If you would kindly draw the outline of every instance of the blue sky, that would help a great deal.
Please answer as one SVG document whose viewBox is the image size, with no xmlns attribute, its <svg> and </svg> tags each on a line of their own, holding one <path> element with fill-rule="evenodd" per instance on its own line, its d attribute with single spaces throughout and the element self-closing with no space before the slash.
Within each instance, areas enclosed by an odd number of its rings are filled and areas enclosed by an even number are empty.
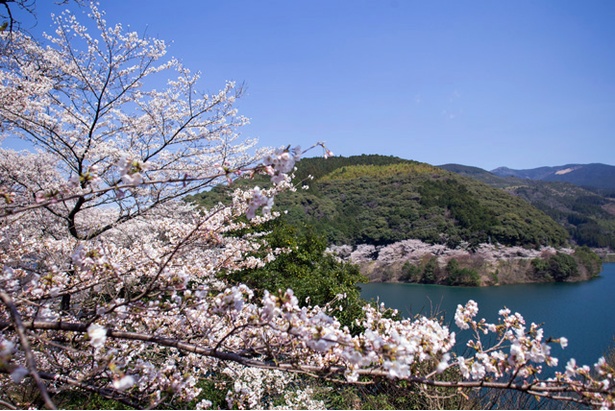
<svg viewBox="0 0 615 411">
<path fill-rule="evenodd" d="M 300 0 L 188 0 L 173 2 L 158 0 L 102 0 L 100 8 L 107 12 L 107 19 L 170 42 L 169 53 L 188 67 L 203 74 L 202 90 L 213 91 L 221 88 L 227 79 L 246 84 L 246 93 L 237 106 L 252 122 L 241 133 L 246 137 L 257 137 L 262 145 L 277 146 L 289 144 L 307 146 L 323 139 L 334 153 L 346 156 L 365 153 L 392 155 L 434 164 L 457 163 L 491 169 L 500 166 L 519 168 L 598 162 L 615 165 L 615 1 L 577 0 L 526 1 Z M 62 11 L 50 1 L 37 0 L 38 24 L 34 31 L 49 30 L 48 13 Z"/>
</svg>

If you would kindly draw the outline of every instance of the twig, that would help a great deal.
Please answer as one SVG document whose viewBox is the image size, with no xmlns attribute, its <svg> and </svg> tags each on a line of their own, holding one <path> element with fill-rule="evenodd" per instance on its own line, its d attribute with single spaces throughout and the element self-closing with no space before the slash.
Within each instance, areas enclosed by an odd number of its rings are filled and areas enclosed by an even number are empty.
<svg viewBox="0 0 615 411">
<path fill-rule="evenodd" d="M 7 408 L 8 409 L 13 410 L 17 410 L 17 407 L 10 403 L 2 400 L 0 400 L 0 405 Z"/>
</svg>

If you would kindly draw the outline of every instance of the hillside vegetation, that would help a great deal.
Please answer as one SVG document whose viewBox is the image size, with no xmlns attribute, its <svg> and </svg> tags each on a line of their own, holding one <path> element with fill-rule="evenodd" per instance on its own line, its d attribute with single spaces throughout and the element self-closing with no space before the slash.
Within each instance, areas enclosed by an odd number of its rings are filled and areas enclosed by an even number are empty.
<svg viewBox="0 0 615 411">
<path fill-rule="evenodd" d="M 297 180 L 306 180 L 309 174 L 315 178 L 307 183 L 311 188 L 277 197 L 277 209 L 287 211 L 283 218 L 292 225 L 308 224 L 324 235 L 330 244 L 362 244 L 385 245 L 411 238 L 434 244 L 446 244 L 452 248 L 464 241 L 473 245 L 490 242 L 513 246 L 536 247 L 543 245 L 561 246 L 567 242 L 569 233 L 544 213 L 519 198 L 485 184 L 427 164 L 392 157 L 371 155 L 366 156 L 302 159 L 296 172 Z M 206 206 L 227 201 L 229 187 L 218 187 L 211 191 L 190 198 Z"/>
<path fill-rule="evenodd" d="M 455 172 L 423 163 L 388 156 L 365 155 L 356 157 L 308 158 L 300 162 L 295 175 L 299 185 L 308 184 L 310 188 L 277 196 L 275 208 L 282 213 L 280 220 L 286 227 L 295 227 L 297 237 L 308 228 L 311 241 L 316 241 L 320 235 L 342 260 L 357 264 L 370 281 L 396 281 L 459 285 L 492 285 L 523 282 L 578 281 L 594 277 L 600 270 L 599 259 L 587 249 L 576 252 L 568 248 L 569 255 L 559 254 L 555 249 L 569 244 L 570 233 L 543 211 L 535 207 L 514 189 L 528 186 L 523 184 L 511 185 L 511 181 L 495 176 L 481 169 L 462 166 L 450 166 Z M 233 188 L 225 185 L 189 198 L 206 207 L 227 201 Z M 240 180 L 232 185 L 268 185 L 268 180 Z M 278 267 L 273 271 L 284 272 L 287 267 Z M 256 278 L 267 277 L 261 271 Z M 521 250 L 531 250 L 532 256 Z M 554 215 L 549 207 L 543 207 Z"/>
<path fill-rule="evenodd" d="M 439 167 L 505 190 L 514 195 L 523 199 L 548 215 L 566 229 L 574 243 L 583 246 L 615 249 L 615 199 L 602 195 L 601 191 L 594 191 L 564 182 L 552 182 L 513 177 L 501 177 L 476 167 L 472 167 L 455 164 L 447 164 Z"/>
</svg>

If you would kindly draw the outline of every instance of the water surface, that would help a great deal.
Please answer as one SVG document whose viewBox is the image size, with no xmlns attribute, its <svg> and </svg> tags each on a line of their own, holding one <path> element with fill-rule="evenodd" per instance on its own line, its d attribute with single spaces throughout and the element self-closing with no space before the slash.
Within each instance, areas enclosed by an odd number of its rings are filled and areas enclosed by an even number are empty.
<svg viewBox="0 0 615 411">
<path fill-rule="evenodd" d="M 454 325 L 453 317 L 457 304 L 464 304 L 471 299 L 475 300 L 479 307 L 479 317 L 493 322 L 497 320 L 499 309 L 506 307 L 523 315 L 528 326 L 532 322 L 544 325 L 545 337 L 567 337 L 570 345 L 564 350 L 553 348 L 553 354 L 560 359 L 560 365 L 565 364 L 569 358 L 575 358 L 578 363 L 593 365 L 600 356 L 604 354 L 609 347 L 614 345 L 615 329 L 615 263 L 603 264 L 603 270 L 598 278 L 586 282 L 574 283 L 525 284 L 475 288 L 471 287 L 453 287 L 415 284 L 377 283 L 361 284 L 362 296 L 367 299 L 378 299 L 390 307 L 397 308 L 403 317 L 411 317 L 416 314 L 430 315 L 436 313 L 444 316 L 445 321 L 458 335 L 457 339 L 467 341 L 471 336 L 467 330 L 462 332 Z"/>
</svg>

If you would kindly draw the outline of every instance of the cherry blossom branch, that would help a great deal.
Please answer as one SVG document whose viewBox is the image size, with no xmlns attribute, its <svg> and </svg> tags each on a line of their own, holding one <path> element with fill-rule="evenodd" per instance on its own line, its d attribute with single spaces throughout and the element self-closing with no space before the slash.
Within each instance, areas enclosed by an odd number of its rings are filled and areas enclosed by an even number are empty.
<svg viewBox="0 0 615 411">
<path fill-rule="evenodd" d="M 334 375 L 341 377 L 348 371 L 346 367 L 332 365 L 325 367 L 303 364 L 261 361 L 251 356 L 247 357 L 234 352 L 220 350 L 218 346 L 212 349 L 193 344 L 179 339 L 157 335 L 115 330 L 107 327 L 105 334 L 106 338 L 154 343 L 161 346 L 175 348 L 183 352 L 215 358 L 224 361 L 231 361 L 248 367 L 304 374 L 319 378 Z M 443 381 L 412 375 L 401 379 L 409 382 L 444 388 L 489 388 L 501 390 L 511 390 L 541 397 L 590 405 L 598 406 L 602 403 L 584 397 L 578 398 L 567 396 L 556 396 L 557 393 L 600 393 L 604 390 L 578 382 L 573 384 L 549 380 L 515 383 L 513 376 L 508 382 L 501 382 L 484 380 L 472 381 Z M 88 333 L 88 324 L 45 321 L 29 321 L 22 324 L 25 329 L 38 330 L 52 330 Z M 356 370 L 359 375 L 374 377 L 391 377 L 388 372 L 372 368 Z M 332 381 L 350 384 L 355 384 L 339 378 L 335 379 L 327 378 Z M 0 328 L 11 328 L 12 324 L 0 322 Z"/>
<path fill-rule="evenodd" d="M 253 178 L 256 174 L 266 174 L 268 165 L 259 164 L 254 166 L 237 169 L 231 169 L 223 168 L 222 172 L 200 177 L 191 177 L 187 174 L 181 178 L 173 178 L 153 180 L 149 180 L 139 179 L 137 184 L 133 183 L 121 184 L 98 189 L 91 189 L 86 192 L 71 194 L 63 194 L 59 192 L 44 194 L 34 203 L 22 206 L 10 206 L 14 201 L 14 195 L 8 192 L 4 192 L 0 187 L 0 195 L 5 198 L 6 205 L 1 211 L 0 218 L 4 218 L 28 211 L 51 206 L 55 204 L 62 203 L 72 200 L 84 201 L 85 196 L 97 197 L 112 191 L 117 192 L 133 189 L 138 186 L 151 186 L 161 184 L 179 184 L 186 185 L 193 182 L 200 182 L 202 186 L 208 184 L 221 177 L 226 177 L 230 185 L 231 181 L 230 177 L 234 175 L 238 176 L 247 173 Z M 303 154 L 316 147 L 323 147 L 330 157 L 333 154 L 325 147 L 323 142 L 320 142 L 301 152 Z M 194 187 L 190 190 L 196 190 L 200 187 Z M 45 200 L 45 196 L 50 199 Z"/>
<path fill-rule="evenodd" d="M 94 196 L 104 194 L 113 191 L 135 189 L 135 184 L 121 184 L 116 186 L 93 190 L 84 193 L 80 193 L 65 195 L 59 195 L 62 193 L 52 193 L 49 200 L 41 200 L 31 204 L 12 208 L 5 206 L 2 210 L 2 214 L 0 214 L 0 218 L 4 218 L 25 212 L 50 206 L 56 204 L 66 202 L 72 200 L 77 200 L 86 196 Z M 187 176 L 178 179 L 148 180 L 142 182 L 138 185 L 143 186 L 162 184 L 168 184 L 177 183 L 186 184 L 190 182 L 194 182 L 199 181 L 205 184 L 212 182 L 217 178 L 225 176 L 227 173 L 220 173 L 209 176 L 196 178 L 192 178 Z M 0 192 L 4 196 L 10 195 L 8 193 Z"/>
<path fill-rule="evenodd" d="M 25 328 L 22 322 L 21 317 L 10 296 L 3 291 L 0 291 L 0 298 L 9 311 L 15 329 L 19 337 L 24 354 L 26 359 L 26 363 L 28 371 L 36 383 L 46 405 L 50 409 L 57 409 L 48 394 L 46 387 L 41 378 L 37 369 L 36 362 L 27 337 L 25 332 Z"/>
</svg>

